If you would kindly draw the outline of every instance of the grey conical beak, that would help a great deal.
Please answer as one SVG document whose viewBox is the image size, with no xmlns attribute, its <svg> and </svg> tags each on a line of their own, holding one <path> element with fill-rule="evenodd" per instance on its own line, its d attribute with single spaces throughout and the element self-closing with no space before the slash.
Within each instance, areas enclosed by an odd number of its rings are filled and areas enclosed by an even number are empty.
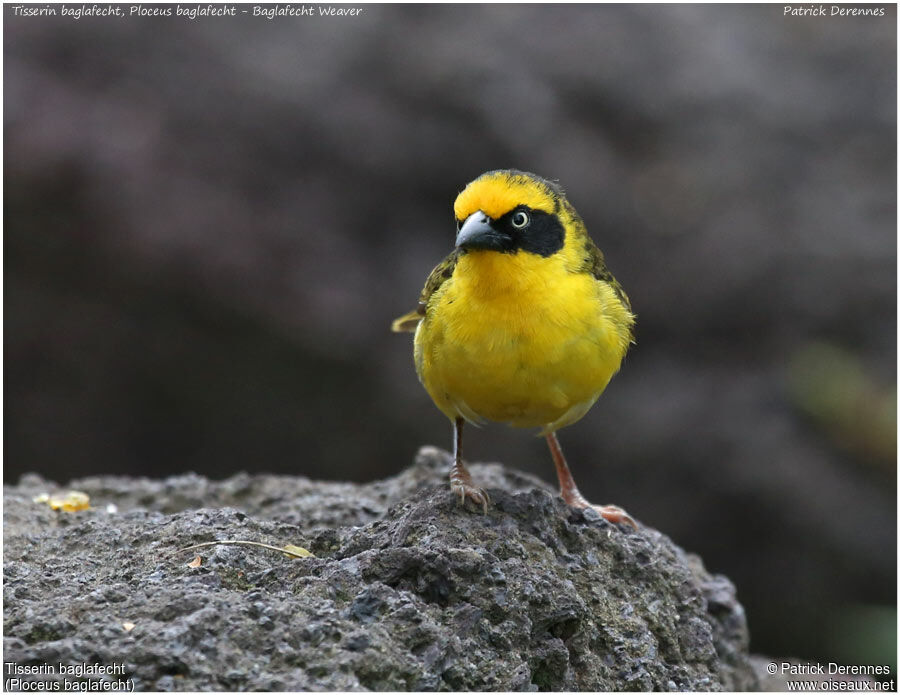
<svg viewBox="0 0 900 695">
<path fill-rule="evenodd" d="M 457 235 L 456 248 L 475 249 L 506 250 L 510 247 L 512 240 L 509 236 L 498 231 L 491 225 L 492 220 L 483 212 L 479 210 L 469 216 L 461 226 Z"/>
</svg>

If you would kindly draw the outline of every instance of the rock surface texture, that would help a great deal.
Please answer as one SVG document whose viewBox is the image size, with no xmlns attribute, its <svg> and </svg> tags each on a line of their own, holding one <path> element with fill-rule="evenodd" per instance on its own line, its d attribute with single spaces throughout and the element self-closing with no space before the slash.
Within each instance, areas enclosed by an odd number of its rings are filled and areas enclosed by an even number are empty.
<svg viewBox="0 0 900 695">
<path fill-rule="evenodd" d="M 217 483 L 192 474 L 160 480 L 96 477 L 73 481 L 72 487 L 89 493 L 94 509 L 75 513 L 55 512 L 31 498 L 56 486 L 31 475 L 4 492 L 4 660 L 24 665 L 123 664 L 124 675 L 90 677 L 133 679 L 136 690 L 748 690 L 759 686 L 749 661 L 747 622 L 728 579 L 707 573 L 701 562 L 653 529 L 630 530 L 612 526 L 594 513 L 571 510 L 542 482 L 495 464 L 472 465 L 473 475 L 489 489 L 494 504 L 487 515 L 460 506 L 446 486 L 447 454 L 424 447 L 413 466 L 394 478 L 363 485 L 317 482 L 301 478 L 241 474 Z M 217 546 L 196 551 L 179 550 L 194 543 L 238 539 L 309 548 L 316 557 L 295 560 L 273 551 L 243 546 Z M 58 669 L 28 679 L 63 679 Z M 203 564 L 190 566 L 199 553 Z"/>
</svg>

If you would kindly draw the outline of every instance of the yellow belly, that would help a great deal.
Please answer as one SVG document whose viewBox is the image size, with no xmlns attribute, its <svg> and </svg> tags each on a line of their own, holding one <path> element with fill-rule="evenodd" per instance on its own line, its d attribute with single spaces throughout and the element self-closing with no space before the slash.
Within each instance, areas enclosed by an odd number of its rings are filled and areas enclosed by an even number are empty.
<svg viewBox="0 0 900 695">
<path fill-rule="evenodd" d="M 619 367 L 629 339 L 623 316 L 631 317 L 610 288 L 588 275 L 560 271 L 548 285 L 546 267 L 534 266 L 534 259 L 488 252 L 473 259 L 464 255 L 453 277 L 440 288 L 418 328 L 415 340 L 416 367 L 422 382 L 438 407 L 450 418 L 463 417 L 471 421 L 489 420 L 521 427 L 542 427 L 549 432 L 579 420 L 597 399 Z"/>
</svg>

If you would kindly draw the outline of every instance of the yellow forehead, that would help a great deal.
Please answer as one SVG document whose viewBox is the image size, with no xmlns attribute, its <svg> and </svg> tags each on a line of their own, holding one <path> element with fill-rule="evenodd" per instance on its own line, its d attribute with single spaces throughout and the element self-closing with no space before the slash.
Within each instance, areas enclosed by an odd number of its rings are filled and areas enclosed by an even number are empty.
<svg viewBox="0 0 900 695">
<path fill-rule="evenodd" d="M 556 211 L 557 203 L 554 195 L 545 184 L 523 174 L 507 172 L 490 172 L 469 183 L 458 196 L 454 204 L 454 212 L 458 220 L 464 220 L 479 209 L 493 219 L 497 219 L 519 205 L 525 205 L 533 209 L 552 213 Z"/>
</svg>

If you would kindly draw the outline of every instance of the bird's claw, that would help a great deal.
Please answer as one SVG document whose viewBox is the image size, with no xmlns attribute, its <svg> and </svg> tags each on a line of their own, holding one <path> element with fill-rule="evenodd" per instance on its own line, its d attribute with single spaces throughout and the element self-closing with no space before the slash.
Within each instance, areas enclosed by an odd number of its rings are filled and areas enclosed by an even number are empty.
<svg viewBox="0 0 900 695">
<path fill-rule="evenodd" d="M 614 505 L 588 505 L 599 513 L 602 518 L 612 523 L 625 523 L 631 526 L 634 530 L 638 530 L 638 524 L 625 510 L 618 506 Z"/>
<path fill-rule="evenodd" d="M 637 523 L 624 509 L 616 505 L 602 505 L 592 504 L 585 499 L 577 489 L 573 489 L 564 488 L 561 494 L 565 503 L 570 506 L 579 509 L 592 509 L 598 513 L 602 518 L 612 523 L 624 523 L 630 525 L 634 530 L 638 530 L 639 527 Z"/>
<path fill-rule="evenodd" d="M 485 489 L 476 487 L 470 483 L 454 480 L 450 484 L 451 492 L 459 496 L 460 504 L 464 505 L 467 497 L 477 504 L 481 505 L 483 509 L 483 513 L 487 513 L 490 502 L 490 497 Z"/>
</svg>

